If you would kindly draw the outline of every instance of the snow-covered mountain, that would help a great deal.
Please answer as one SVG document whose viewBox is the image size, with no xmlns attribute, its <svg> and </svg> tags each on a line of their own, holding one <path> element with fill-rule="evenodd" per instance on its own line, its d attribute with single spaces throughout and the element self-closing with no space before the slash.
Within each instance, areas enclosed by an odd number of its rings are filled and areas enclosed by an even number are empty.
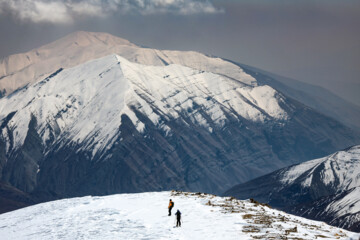
<svg viewBox="0 0 360 240">
<path fill-rule="evenodd" d="M 241 78 L 244 83 L 252 84 L 253 78 L 246 79 L 247 74 L 244 74 L 243 70 L 235 64 L 231 63 L 220 58 L 210 57 L 200 53 L 191 51 L 173 51 L 144 48 L 137 46 L 124 39 L 105 33 L 100 33 L 79 31 L 46 45 L 28 52 L 19 54 L 12 55 L 0 60 L 0 91 L 4 92 L 8 94 L 19 88 L 24 86 L 29 83 L 34 83 L 46 77 L 60 68 L 68 68 L 73 67 L 91 60 L 107 56 L 113 54 L 118 54 L 132 62 L 148 65 L 152 65 L 163 66 L 171 64 L 177 64 L 190 67 L 195 69 L 217 73 L 236 79 Z"/>
<path fill-rule="evenodd" d="M 113 54 L 117 54 L 131 61 L 146 65 L 150 65 L 163 66 L 171 64 L 177 64 L 203 71 L 211 72 L 229 77 L 241 81 L 250 85 L 268 85 L 288 96 L 312 108 L 353 128 L 360 129 L 360 124 L 358 120 L 360 115 L 360 107 L 354 105 L 347 102 L 341 98 L 317 86 L 314 86 L 278 76 L 241 64 L 236 63 L 216 57 L 212 57 L 193 51 L 175 51 L 151 49 L 138 46 L 124 39 L 105 33 L 98 33 L 81 31 L 76 32 L 56 41 L 25 53 L 15 54 L 0 60 L 0 97 L 9 94 L 15 90 L 28 84 L 37 82 L 59 69 L 73 67 L 91 60 L 99 58 Z M 248 73 L 244 75 L 244 70 Z M 246 76 L 252 76 L 247 79 Z"/>
<path fill-rule="evenodd" d="M 223 198 L 205 194 L 184 192 L 147 192 L 149 193 L 115 195 L 103 197 L 87 197 L 68 199 L 45 203 L 0 215 L 0 235 L 5 239 L 154 239 L 318 239 L 358 239 L 360 234 L 329 226 L 321 222 L 317 222 L 294 216 L 248 201 L 241 201 L 230 198 Z M 167 206 L 170 198 L 175 202 L 173 213 L 178 209 L 182 212 L 182 227 L 175 228 L 175 216 L 167 217 Z"/>
<path fill-rule="evenodd" d="M 280 122 L 286 121 L 289 116 L 284 109 L 293 107 L 286 104 L 282 96 L 269 86 L 252 87 L 247 85 L 246 81 L 252 77 L 244 74 L 245 81 L 238 81 L 222 76 L 177 65 L 171 65 L 164 67 L 147 66 L 132 63 L 117 55 L 112 55 L 91 61 L 73 68 L 64 70 L 61 68 L 43 80 L 1 101 L 0 110 L 0 119 L 15 113 L 8 122 L 7 126 L 14 133 L 11 146 L 9 131 L 4 130 L 3 135 L 7 141 L 6 152 L 17 149 L 23 145 L 27 135 L 27 131 L 31 118 L 35 117 L 37 121 L 37 131 L 45 146 L 59 139 L 83 144 L 79 150 L 85 149 L 92 152 L 91 158 L 111 148 L 122 120 L 122 114 L 128 116 L 139 133 L 144 133 L 145 123 L 129 108 L 134 108 L 150 119 L 152 124 L 163 130 L 165 135 L 172 135 L 170 126 L 166 124 L 164 120 L 178 119 L 184 112 L 188 112 L 191 122 L 202 127 L 211 133 L 214 128 L 220 128 L 224 126 L 227 118 L 232 117 L 240 121 L 240 116 L 248 121 L 262 123 L 274 120 Z M 204 112 L 196 109 L 202 107 Z M 62 147 L 63 141 L 57 148 Z M 54 130 L 58 130 L 58 137 Z"/>
<path fill-rule="evenodd" d="M 229 195 L 234 196 L 240 199 L 254 198 L 261 202 L 267 203 L 275 207 L 310 218 L 326 221 L 331 224 L 360 232 L 360 147 L 359 145 L 334 153 L 329 156 L 282 169 L 245 183 L 238 185 L 227 191 L 224 195 Z"/>
<path fill-rule="evenodd" d="M 228 189 L 233 182 L 244 181 L 290 164 L 325 154 L 332 150 L 358 142 L 360 137 L 344 126 L 286 97 L 269 86 L 260 86 L 248 83 L 257 81 L 243 72 L 244 77 L 237 80 L 221 75 L 174 64 L 165 66 L 149 66 L 133 63 L 117 55 L 110 55 L 67 69 L 59 69 L 44 79 L 0 99 L 0 163 L 2 180 L 25 192 L 47 194 L 50 198 L 126 192 L 134 192 L 170 189 L 182 189 L 218 193 Z"/>
</svg>

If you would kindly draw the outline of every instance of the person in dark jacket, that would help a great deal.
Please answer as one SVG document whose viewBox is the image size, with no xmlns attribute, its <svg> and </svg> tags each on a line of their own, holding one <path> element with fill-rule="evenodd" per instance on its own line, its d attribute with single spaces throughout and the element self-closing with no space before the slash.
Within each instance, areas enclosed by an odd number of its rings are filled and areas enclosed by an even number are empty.
<svg viewBox="0 0 360 240">
<path fill-rule="evenodd" d="M 175 213 L 177 221 L 176 223 L 176 227 L 181 227 L 181 213 L 178 209 L 176 213 Z"/>
<path fill-rule="evenodd" d="M 171 216 L 171 211 L 174 206 L 174 202 L 170 199 L 168 208 L 169 212 L 168 216 Z"/>
</svg>

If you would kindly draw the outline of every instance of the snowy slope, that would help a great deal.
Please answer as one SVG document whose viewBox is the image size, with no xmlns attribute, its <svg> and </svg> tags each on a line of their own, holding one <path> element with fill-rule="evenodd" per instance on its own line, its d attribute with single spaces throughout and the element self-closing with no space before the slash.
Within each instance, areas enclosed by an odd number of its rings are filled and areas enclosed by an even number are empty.
<svg viewBox="0 0 360 240">
<path fill-rule="evenodd" d="M 327 225 L 323 223 L 300 218 L 247 201 L 240 201 L 228 198 L 222 198 L 211 195 L 197 193 L 175 192 L 151 192 L 147 193 L 114 195 L 105 197 L 87 197 L 68 199 L 45 203 L 8 213 L 0 215 L 0 234 L 3 239 L 255 239 L 281 239 L 285 238 L 308 239 L 320 238 L 325 239 L 358 239 L 360 235 Z M 167 205 L 170 198 L 175 202 L 174 213 L 178 208 L 182 213 L 182 228 L 174 228 L 175 218 L 167 216 Z"/>
<path fill-rule="evenodd" d="M 323 158 L 317 159 L 283 169 L 274 172 L 246 183 L 238 185 L 227 191 L 224 195 L 231 195 L 243 199 L 252 197 L 261 202 L 266 202 L 273 206 L 287 210 L 287 211 L 311 218 L 326 221 L 331 224 L 358 231 L 360 230 L 360 221 L 359 217 L 360 213 L 360 146 L 359 145 L 335 153 Z"/>
<path fill-rule="evenodd" d="M 337 217 L 344 216 L 349 214 L 353 214 L 357 213 L 360 214 L 360 197 L 359 199 L 360 193 L 360 186 L 353 188 L 344 196 L 336 201 L 331 202 L 327 207 L 325 211 L 333 214 Z M 360 221 L 359 217 L 356 221 Z"/>
<path fill-rule="evenodd" d="M 1 135 L 7 140 L 6 152 L 14 151 L 23 145 L 28 132 L 28 127 L 32 116 L 37 119 L 37 132 L 42 138 L 44 145 L 53 144 L 59 139 L 63 142 L 82 144 L 84 149 L 93 151 L 92 157 L 98 152 L 111 147 L 121 124 L 121 118 L 123 114 L 127 115 L 141 134 L 146 126 L 135 114 L 131 109 L 136 108 L 167 134 L 171 134 L 170 127 L 160 122 L 160 118 L 171 119 L 178 119 L 182 112 L 187 112 L 194 124 L 205 128 L 211 132 L 213 127 L 221 128 L 226 123 L 229 114 L 235 118 L 241 117 L 253 122 L 263 123 L 270 120 L 281 121 L 286 121 L 287 113 L 280 105 L 286 106 L 282 96 L 269 86 L 249 86 L 239 81 L 235 81 L 226 77 L 177 65 L 159 66 L 148 66 L 132 63 L 117 55 L 111 55 L 68 69 L 60 69 L 45 79 L 14 94 L 0 100 L 0 119 L 4 119 L 11 113 L 15 113 L 8 125 L 13 134 L 4 128 Z M 197 111 L 191 112 L 194 106 L 201 106 L 210 119 L 205 119 L 203 114 Z M 54 129 L 58 129 L 57 135 L 52 136 Z M 10 138 L 14 143 L 11 149 Z"/>
</svg>

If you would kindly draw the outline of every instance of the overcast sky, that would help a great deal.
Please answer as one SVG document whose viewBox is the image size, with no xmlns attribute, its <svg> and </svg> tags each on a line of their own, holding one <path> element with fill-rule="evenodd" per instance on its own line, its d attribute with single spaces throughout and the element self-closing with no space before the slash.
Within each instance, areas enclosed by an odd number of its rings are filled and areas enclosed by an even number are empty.
<svg viewBox="0 0 360 240">
<path fill-rule="evenodd" d="M 78 30 L 107 32 L 129 40 L 136 44 L 161 49 L 194 50 L 229 59 L 285 76 L 324 87 L 360 106 L 360 1 L 344 0 L 286 0 L 215 0 L 211 1 L 195 0 L 0 0 L 0 58 L 16 53 L 27 51 L 57 39 L 67 34 Z"/>
</svg>

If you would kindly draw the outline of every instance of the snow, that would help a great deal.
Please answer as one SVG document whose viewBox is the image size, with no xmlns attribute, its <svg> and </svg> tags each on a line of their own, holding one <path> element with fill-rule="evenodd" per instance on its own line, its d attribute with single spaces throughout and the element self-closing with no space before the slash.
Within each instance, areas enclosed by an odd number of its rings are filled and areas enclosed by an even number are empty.
<svg viewBox="0 0 360 240">
<path fill-rule="evenodd" d="M 293 182 L 303 174 L 308 171 L 313 169 L 320 164 L 326 160 L 328 158 L 324 157 L 326 158 L 322 158 L 309 161 L 296 165 L 286 170 L 282 176 L 281 181 L 281 182 L 287 185 L 289 185 L 293 183 Z M 312 182 L 307 179 L 303 185 L 304 186 L 309 186 L 308 184 Z M 314 171 L 312 171 L 307 175 L 310 175 L 309 177 L 310 179 L 311 174 Z"/>
<path fill-rule="evenodd" d="M 196 125 L 203 127 L 211 132 L 216 127 L 221 128 L 225 123 L 229 115 L 240 120 L 244 118 L 254 122 L 262 123 L 267 120 L 286 121 L 287 115 L 280 105 L 283 97 L 269 86 L 251 86 L 224 76 L 174 64 L 166 66 L 148 66 L 131 62 L 120 56 L 113 54 L 102 58 L 93 60 L 69 69 L 59 69 L 50 76 L 20 91 L 0 100 L 0 121 L 13 111 L 17 112 L 7 126 L 14 132 L 14 149 L 18 148 L 23 144 L 26 137 L 31 116 L 35 117 L 37 121 L 37 130 L 45 144 L 50 138 L 56 141 L 82 143 L 82 150 L 91 150 L 93 156 L 111 146 L 116 139 L 123 114 L 129 117 L 138 131 L 142 133 L 146 128 L 146 124 L 138 119 L 132 109 L 135 108 L 149 118 L 152 123 L 167 135 L 171 134 L 171 129 L 164 121 L 186 116 Z M 9 133 L 3 131 L 2 135 L 5 139 Z M 59 128 L 59 133 L 53 130 Z"/>
<path fill-rule="evenodd" d="M 123 194 L 100 197 L 89 196 L 80 198 L 67 199 L 40 204 L 0 215 L 0 236 L 5 239 L 153 239 L 252 239 L 256 237 L 262 239 L 274 238 L 278 239 L 289 238 L 314 239 L 320 236 L 324 239 L 358 239 L 360 234 L 350 232 L 318 222 L 294 216 L 248 201 L 241 201 L 229 198 L 224 198 L 196 193 L 168 192 L 148 192 L 150 193 Z M 175 202 L 173 213 L 178 209 L 182 212 L 182 228 L 175 228 L 175 215 L 167 216 L 167 209 L 169 198 Z M 288 231 L 297 227 L 295 232 Z"/>
</svg>

